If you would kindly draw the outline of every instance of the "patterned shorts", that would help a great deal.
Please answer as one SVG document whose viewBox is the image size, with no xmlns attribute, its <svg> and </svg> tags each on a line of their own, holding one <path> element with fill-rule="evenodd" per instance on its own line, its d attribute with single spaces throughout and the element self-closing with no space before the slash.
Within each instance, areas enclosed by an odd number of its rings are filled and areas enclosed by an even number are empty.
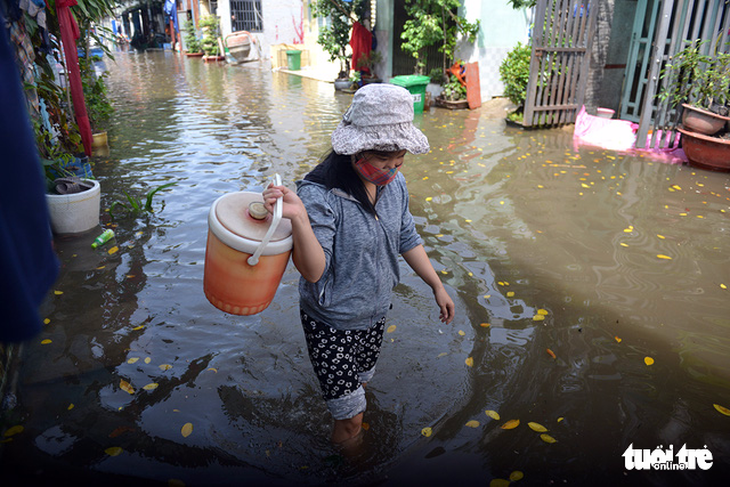
<svg viewBox="0 0 730 487">
<path fill-rule="evenodd" d="M 384 331 L 385 317 L 366 330 L 337 330 L 328 325 L 314 320 L 301 311 L 301 318 L 311 362 L 319 381 L 324 398 L 335 419 L 343 419 L 350 418 L 365 410 L 365 399 L 362 384 L 372 378 L 380 352 Z"/>
</svg>

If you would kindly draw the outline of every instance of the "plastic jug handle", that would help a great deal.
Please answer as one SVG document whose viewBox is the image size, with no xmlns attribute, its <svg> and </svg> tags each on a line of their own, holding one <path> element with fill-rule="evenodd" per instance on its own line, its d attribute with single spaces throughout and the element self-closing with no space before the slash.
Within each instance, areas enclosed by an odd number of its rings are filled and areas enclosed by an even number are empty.
<svg viewBox="0 0 730 487">
<path fill-rule="evenodd" d="M 258 264 L 259 258 L 268 244 L 277 228 L 282 218 L 283 206 L 283 198 L 278 198 L 275 203 L 273 217 L 269 228 L 257 249 L 255 250 L 254 254 L 247 259 L 249 265 L 254 266 Z M 280 186 L 282 183 L 280 175 L 275 173 L 273 182 L 275 186 Z"/>
</svg>

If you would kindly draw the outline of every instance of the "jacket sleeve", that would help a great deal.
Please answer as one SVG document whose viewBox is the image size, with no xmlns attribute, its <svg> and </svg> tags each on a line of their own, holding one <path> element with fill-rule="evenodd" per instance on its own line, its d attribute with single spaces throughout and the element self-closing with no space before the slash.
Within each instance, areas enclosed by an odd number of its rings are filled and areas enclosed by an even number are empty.
<svg viewBox="0 0 730 487">
<path fill-rule="evenodd" d="M 412 215 L 409 210 L 409 194 L 405 182 L 405 178 L 401 175 L 399 175 L 399 180 L 402 191 L 402 204 L 401 227 L 399 250 L 399 253 L 402 254 L 423 243 L 415 228 L 415 223 Z"/>
<path fill-rule="evenodd" d="M 326 260 L 324 273 L 328 271 L 334 246 L 334 241 L 336 230 L 336 215 L 329 201 L 325 190 L 311 185 L 304 185 L 299 187 L 297 192 L 307 211 L 310 223 L 316 238 L 324 250 Z"/>
</svg>

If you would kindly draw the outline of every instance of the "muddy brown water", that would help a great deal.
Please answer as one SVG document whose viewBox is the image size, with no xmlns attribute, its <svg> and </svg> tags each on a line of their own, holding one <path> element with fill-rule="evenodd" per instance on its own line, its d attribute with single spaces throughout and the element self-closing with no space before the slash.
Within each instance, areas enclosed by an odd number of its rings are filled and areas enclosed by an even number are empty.
<svg viewBox="0 0 730 487">
<path fill-rule="evenodd" d="M 430 155 L 408 157 L 404 169 L 411 193 L 411 208 L 431 259 L 457 305 L 457 317 L 452 325 L 441 325 L 429 289 L 404 265 L 376 376 L 368 387 L 363 451 L 350 459 L 328 444 L 330 421 L 309 362 L 298 316 L 296 269 L 290 264 L 273 304 L 258 316 L 238 317 L 219 312 L 206 301 L 202 288 L 208 208 L 218 196 L 238 190 L 260 190 L 275 171 L 291 185 L 317 163 L 352 95 L 335 93 L 331 85 L 254 66 L 211 65 L 166 52 L 118 53 L 116 64 L 109 63 L 109 87 L 116 109 L 109 154 L 96 156 L 94 171 L 102 185 L 102 208 L 170 181 L 178 184 L 155 196 L 155 215 L 133 218 L 102 216 L 102 226 L 114 225 L 117 240 L 95 251 L 89 245 L 101 228 L 81 236 L 55 238 L 63 270 L 41 311 L 49 321 L 41 335 L 23 347 L 14 393 L 4 398 L 3 431 L 18 424 L 25 429 L 1 445 L 2 470 L 18 481 L 139 484 L 208 485 L 374 484 L 483 485 L 523 473 L 516 485 L 706 485 L 730 473 L 730 419 L 712 405 L 730 406 L 730 180 L 726 175 L 573 144 L 571 129 L 529 131 L 506 126 L 503 119 L 488 117 L 486 109 L 451 111 L 435 108 L 415 119 L 433 146 Z M 712 452 L 712 468 L 677 471 L 627 470 L 623 454 L 631 444 L 636 449 L 689 449 Z M 557 442 L 548 444 L 527 424 L 540 423 Z M 514 430 L 500 427 L 513 418 L 521 422 Z"/>
</svg>

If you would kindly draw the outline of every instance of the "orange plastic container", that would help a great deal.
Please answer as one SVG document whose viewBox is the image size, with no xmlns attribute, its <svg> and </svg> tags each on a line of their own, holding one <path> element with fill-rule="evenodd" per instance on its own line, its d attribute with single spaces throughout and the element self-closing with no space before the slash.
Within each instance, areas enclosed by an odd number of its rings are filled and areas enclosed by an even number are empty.
<svg viewBox="0 0 730 487">
<path fill-rule="evenodd" d="M 292 247 L 291 224 L 289 220 L 281 218 L 281 199 L 276 203 L 274 215 L 270 215 L 263 207 L 263 199 L 260 193 L 248 192 L 238 192 L 222 196 L 215 201 L 210 210 L 208 220 L 209 226 L 204 269 L 204 292 L 207 299 L 217 308 L 225 312 L 237 315 L 251 315 L 261 312 L 269 306 L 275 294 L 287 265 Z M 277 174 L 276 185 L 281 184 Z"/>
</svg>

